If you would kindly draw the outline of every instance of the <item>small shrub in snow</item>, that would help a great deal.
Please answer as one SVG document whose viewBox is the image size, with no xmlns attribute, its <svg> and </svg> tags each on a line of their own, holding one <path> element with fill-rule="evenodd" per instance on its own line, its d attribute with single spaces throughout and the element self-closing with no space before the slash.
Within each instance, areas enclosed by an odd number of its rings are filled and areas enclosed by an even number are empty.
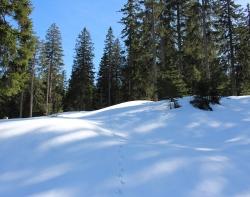
<svg viewBox="0 0 250 197">
<path fill-rule="evenodd" d="M 213 111 L 212 107 L 210 105 L 210 100 L 205 97 L 197 96 L 195 96 L 193 100 L 189 102 L 195 107 L 203 110 L 209 111 Z"/>
<path fill-rule="evenodd" d="M 170 101 L 170 109 L 174 109 L 179 108 L 182 106 L 179 104 L 177 99 L 171 98 Z"/>
</svg>

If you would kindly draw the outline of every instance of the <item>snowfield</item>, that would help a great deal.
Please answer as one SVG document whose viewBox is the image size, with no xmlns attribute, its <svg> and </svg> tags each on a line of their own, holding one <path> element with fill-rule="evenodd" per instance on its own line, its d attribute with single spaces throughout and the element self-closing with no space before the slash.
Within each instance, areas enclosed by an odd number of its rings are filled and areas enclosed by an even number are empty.
<svg viewBox="0 0 250 197">
<path fill-rule="evenodd" d="M 214 112 L 202 111 L 194 108 L 189 104 L 190 98 L 179 99 L 182 108 L 169 110 L 167 101 L 156 102 L 142 101 L 129 102 L 92 112 L 79 112 L 63 113 L 56 116 L 27 119 L 0 120 L 0 197 L 113 197 L 117 196 L 134 197 L 250 197 L 250 96 L 244 97 L 231 97 L 222 99 L 221 105 L 213 106 Z"/>
</svg>

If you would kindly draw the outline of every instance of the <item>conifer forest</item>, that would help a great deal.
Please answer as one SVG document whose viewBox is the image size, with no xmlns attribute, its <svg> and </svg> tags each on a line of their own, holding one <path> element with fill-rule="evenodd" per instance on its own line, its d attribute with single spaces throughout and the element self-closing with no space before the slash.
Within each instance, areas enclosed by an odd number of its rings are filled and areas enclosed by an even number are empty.
<svg viewBox="0 0 250 197">
<path fill-rule="evenodd" d="M 33 23 L 31 17 L 33 6 L 30 0 L 0 0 L 0 118 L 7 117 L 11 118 L 49 115 L 65 111 L 88 111 L 98 109 L 128 101 L 139 100 L 151 100 L 155 101 L 194 95 L 207 98 L 210 103 L 223 96 L 238 95 L 250 95 L 250 5 L 245 6 L 237 4 L 234 0 L 128 0 L 119 11 L 123 17 L 118 22 L 122 24 L 123 29 L 119 38 L 115 37 L 112 27 L 108 28 L 104 42 L 103 54 L 97 70 L 94 64 L 94 44 L 91 38 L 91 30 L 83 26 L 75 41 L 74 61 L 72 63 L 72 72 L 68 78 L 65 73 L 64 52 L 60 27 L 55 23 L 51 24 L 44 38 L 39 38 L 33 30 Z"/>
</svg>

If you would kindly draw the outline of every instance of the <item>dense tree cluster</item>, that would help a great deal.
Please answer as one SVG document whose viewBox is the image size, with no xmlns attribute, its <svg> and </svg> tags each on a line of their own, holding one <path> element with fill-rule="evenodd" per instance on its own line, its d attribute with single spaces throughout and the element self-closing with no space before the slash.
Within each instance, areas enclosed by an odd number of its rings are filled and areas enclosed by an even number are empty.
<svg viewBox="0 0 250 197">
<path fill-rule="evenodd" d="M 0 113 L 0 117 L 22 117 L 44 115 L 65 111 L 97 109 L 126 101 L 138 99 L 145 99 L 156 100 L 179 97 L 190 95 L 196 95 L 210 99 L 220 96 L 250 94 L 250 5 L 245 8 L 237 4 L 232 0 L 128 0 L 121 10 L 123 16 L 120 22 L 123 26 L 122 35 L 123 44 L 114 35 L 111 26 L 108 30 L 104 44 L 104 48 L 96 78 L 94 70 L 94 48 L 89 31 L 85 27 L 76 39 L 75 53 L 71 76 L 67 84 L 65 77 L 62 43 L 60 31 L 56 24 L 51 25 L 44 40 L 38 40 L 32 31 L 32 22 L 29 17 L 32 10 L 29 0 L 12 1 L 8 0 L 0 0 Z M 18 26 L 12 25 L 13 20 L 17 22 Z"/>
</svg>

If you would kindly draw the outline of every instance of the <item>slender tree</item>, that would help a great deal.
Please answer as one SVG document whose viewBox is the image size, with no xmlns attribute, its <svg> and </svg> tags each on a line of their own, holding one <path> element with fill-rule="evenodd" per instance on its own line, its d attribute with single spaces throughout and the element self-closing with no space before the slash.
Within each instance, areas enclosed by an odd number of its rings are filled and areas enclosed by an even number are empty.
<svg viewBox="0 0 250 197">
<path fill-rule="evenodd" d="M 69 82 L 69 87 L 66 100 L 67 104 L 67 108 L 70 110 L 89 110 L 93 109 L 94 86 L 94 82 L 93 59 L 94 56 L 93 51 L 93 44 L 91 40 L 90 34 L 85 27 L 78 37 L 75 49 L 75 58 L 70 81 Z"/>
<path fill-rule="evenodd" d="M 231 85 L 230 90 L 228 94 L 235 95 L 239 94 L 238 93 L 237 87 L 237 64 L 235 55 L 236 51 L 237 38 L 236 33 L 237 24 L 241 17 L 240 10 L 240 6 L 235 3 L 234 1 L 230 0 L 223 0 L 219 1 L 216 1 L 216 17 L 218 18 L 216 24 L 216 28 L 218 32 L 218 36 L 217 41 L 220 45 L 219 44 L 220 52 L 220 61 L 224 68 L 225 68 L 225 72 L 229 74 L 229 80 Z"/>
<path fill-rule="evenodd" d="M 114 66 L 113 63 L 112 59 L 113 57 L 113 53 L 114 37 L 112 28 L 110 27 L 106 36 L 105 43 L 105 45 L 102 59 L 100 65 L 100 70 L 98 76 L 98 82 L 97 86 L 99 94 L 101 106 L 108 106 L 112 105 L 113 101 L 112 100 L 112 82 L 113 76 L 112 71 Z"/>
<path fill-rule="evenodd" d="M 46 38 L 44 46 L 44 63 L 43 61 L 44 70 L 46 74 L 47 81 L 46 98 L 46 115 L 48 115 L 52 112 L 54 113 L 61 109 L 62 104 L 62 100 L 63 94 L 62 96 L 63 83 L 61 82 L 63 79 L 63 65 L 64 67 L 63 58 L 63 52 L 61 40 L 61 34 L 59 29 L 56 24 L 52 24 L 48 30 L 46 36 Z"/>
<path fill-rule="evenodd" d="M 39 39 L 37 37 L 35 40 L 35 51 L 31 60 L 30 59 L 29 67 L 29 71 L 30 77 L 29 81 L 30 87 L 29 91 L 30 95 L 29 112 L 29 117 L 31 117 L 33 116 L 34 100 L 34 96 L 35 80 L 37 71 L 37 67 L 39 63 L 38 60 L 39 62 L 40 45 Z"/>
<path fill-rule="evenodd" d="M 126 65 L 123 70 L 123 74 L 124 78 L 123 83 L 123 89 L 125 93 L 124 97 L 126 101 L 127 100 L 132 100 L 138 98 L 137 94 L 139 89 L 135 86 L 138 86 L 139 82 L 138 77 L 139 69 L 138 60 L 141 54 L 140 45 L 139 47 L 140 37 L 140 29 L 141 23 L 139 15 L 142 11 L 141 5 L 139 0 L 128 0 L 121 10 L 121 11 L 123 15 L 121 22 L 122 23 L 124 27 L 122 31 L 122 37 L 124 40 L 126 48 L 126 52 L 127 56 L 126 61 Z"/>
</svg>

